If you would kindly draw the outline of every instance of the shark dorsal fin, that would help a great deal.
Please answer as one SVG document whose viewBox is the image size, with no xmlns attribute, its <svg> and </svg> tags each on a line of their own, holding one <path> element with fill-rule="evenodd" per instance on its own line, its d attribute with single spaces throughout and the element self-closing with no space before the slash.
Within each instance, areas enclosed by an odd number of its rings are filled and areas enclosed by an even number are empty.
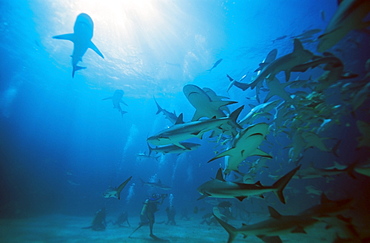
<svg viewBox="0 0 370 243">
<path fill-rule="evenodd" d="M 181 113 L 177 118 L 176 123 L 175 121 L 175 125 L 178 124 L 183 124 L 184 123 L 183 118 L 183 113 Z"/>
<path fill-rule="evenodd" d="M 281 218 L 283 216 L 278 212 L 273 208 L 274 207 L 269 206 L 268 205 L 268 209 L 271 217 L 277 219 Z"/>
<path fill-rule="evenodd" d="M 300 40 L 298 39 L 294 39 L 294 48 L 293 52 L 296 53 L 302 52 L 304 49 L 302 44 Z"/>
<path fill-rule="evenodd" d="M 255 184 L 255 185 L 262 186 L 263 186 L 260 181 L 257 181 Z"/>
<path fill-rule="evenodd" d="M 220 168 L 219 168 L 216 174 L 216 179 L 221 181 L 225 181 L 222 173 L 222 169 Z"/>
</svg>

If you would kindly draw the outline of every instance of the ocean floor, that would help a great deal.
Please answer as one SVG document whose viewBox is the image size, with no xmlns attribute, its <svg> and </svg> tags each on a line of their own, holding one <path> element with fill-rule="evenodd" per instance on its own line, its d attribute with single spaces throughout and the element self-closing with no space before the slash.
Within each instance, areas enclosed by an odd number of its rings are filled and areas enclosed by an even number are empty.
<svg viewBox="0 0 370 243">
<path fill-rule="evenodd" d="M 130 218 L 131 227 L 119 227 L 109 222 L 105 231 L 93 231 L 90 229 L 81 229 L 91 224 L 92 217 L 77 217 L 65 215 L 49 215 L 40 217 L 21 219 L 0 219 L 0 242 L 5 242 L 9 243 L 18 242 L 25 242 L 29 243 L 40 242 L 138 242 L 200 242 L 204 243 L 219 242 L 227 242 L 228 236 L 227 232 L 219 225 L 213 225 L 209 226 L 200 224 L 201 219 L 197 219 L 186 221 L 178 220 L 176 226 L 168 225 L 160 222 L 165 222 L 165 217 L 158 217 L 157 222 L 154 226 L 154 233 L 161 239 L 155 240 L 149 237 L 149 230 L 148 226 L 144 226 L 134 233 L 130 239 L 128 237 L 138 224 L 138 219 Z M 334 231 L 326 230 L 324 224 L 318 224 L 311 228 L 306 230 L 307 234 L 298 233 L 286 235 L 280 238 L 285 242 L 333 242 L 335 235 Z M 249 236 L 244 239 L 242 235 L 238 235 L 233 242 L 237 243 L 242 242 L 263 242 L 255 236 Z M 238 229 L 242 223 L 235 221 L 228 222 Z M 108 222 L 115 220 L 108 217 Z"/>
</svg>

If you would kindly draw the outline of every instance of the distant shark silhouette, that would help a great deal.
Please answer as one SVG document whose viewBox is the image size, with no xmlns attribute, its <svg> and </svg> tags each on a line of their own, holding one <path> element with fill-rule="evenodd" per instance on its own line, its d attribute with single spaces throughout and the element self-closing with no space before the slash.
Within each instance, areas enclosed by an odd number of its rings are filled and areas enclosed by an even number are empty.
<svg viewBox="0 0 370 243">
<path fill-rule="evenodd" d="M 74 47 L 72 55 L 71 54 L 72 60 L 72 65 L 73 69 L 72 73 L 72 77 L 74 77 L 75 72 L 82 69 L 87 68 L 76 65 L 81 61 L 83 56 L 86 52 L 88 48 L 94 50 L 100 57 L 104 58 L 103 54 L 99 50 L 91 40 L 93 36 L 93 30 L 94 26 L 93 22 L 91 18 L 88 14 L 82 13 L 77 16 L 74 26 L 74 32 L 72 33 L 54 36 L 52 38 L 72 41 L 74 43 Z"/>
<path fill-rule="evenodd" d="M 122 115 L 128 112 L 124 111 L 123 111 L 120 105 L 121 103 L 127 106 L 127 105 L 122 99 L 124 92 L 123 90 L 115 90 L 113 96 L 102 99 L 105 100 L 111 99 L 113 104 L 113 107 L 118 110 L 121 114 Z"/>
<path fill-rule="evenodd" d="M 127 179 L 116 188 L 110 188 L 104 193 L 103 197 L 106 198 L 111 198 L 111 197 L 115 198 L 120 199 L 120 194 L 123 189 L 131 179 L 133 177 L 131 176 Z"/>
</svg>

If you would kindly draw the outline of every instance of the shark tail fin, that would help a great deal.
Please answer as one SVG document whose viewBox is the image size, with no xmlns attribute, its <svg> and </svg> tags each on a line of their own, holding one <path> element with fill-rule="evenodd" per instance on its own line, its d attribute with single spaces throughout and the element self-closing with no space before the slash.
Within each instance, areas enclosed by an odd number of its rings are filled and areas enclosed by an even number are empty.
<svg viewBox="0 0 370 243">
<path fill-rule="evenodd" d="M 299 165 L 294 169 L 286 174 L 273 184 L 273 187 L 277 189 L 275 192 L 275 193 L 281 202 L 284 204 L 286 203 L 283 193 L 283 191 L 286 186 L 297 171 L 300 169 L 301 165 Z"/>
<path fill-rule="evenodd" d="M 73 68 L 72 77 L 74 77 L 75 72 L 82 69 L 86 69 L 86 67 L 76 66 Z"/>
<path fill-rule="evenodd" d="M 154 99 L 157 107 L 157 110 L 156 114 L 158 114 L 163 110 L 158 103 L 154 97 Z"/>
<path fill-rule="evenodd" d="M 230 225 L 217 217 L 214 213 L 213 215 L 215 218 L 219 223 L 228 233 L 229 234 L 228 243 L 231 243 L 235 238 L 238 233 L 237 234 L 237 229 L 231 225 Z"/>
<path fill-rule="evenodd" d="M 230 114 L 229 119 L 232 125 L 234 125 L 234 126 L 239 128 L 242 129 L 242 127 L 237 123 L 237 119 L 241 112 L 244 108 L 244 105 L 240 107 L 234 111 Z"/>
<path fill-rule="evenodd" d="M 147 144 L 149 152 L 148 155 L 150 155 L 152 153 L 153 149 L 149 144 L 148 142 Z"/>
</svg>

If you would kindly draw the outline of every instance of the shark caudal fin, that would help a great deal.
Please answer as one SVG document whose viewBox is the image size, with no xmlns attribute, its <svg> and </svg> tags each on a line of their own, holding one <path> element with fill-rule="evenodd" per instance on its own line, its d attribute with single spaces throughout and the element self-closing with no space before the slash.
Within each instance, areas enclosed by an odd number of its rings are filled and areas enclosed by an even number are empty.
<svg viewBox="0 0 370 243">
<path fill-rule="evenodd" d="M 296 172 L 300 169 L 301 165 L 299 165 L 299 166 L 292 170 L 275 182 L 272 187 L 276 188 L 277 189 L 275 192 L 276 195 L 283 204 L 287 203 L 286 202 L 284 197 L 283 192 L 284 189 Z"/>
<path fill-rule="evenodd" d="M 156 114 L 158 114 L 163 110 L 158 103 L 154 97 L 154 99 L 157 107 L 157 110 Z"/>
<path fill-rule="evenodd" d="M 72 77 L 74 77 L 75 72 L 82 69 L 86 69 L 86 67 L 76 66 L 74 67 L 73 68 Z"/>
<path fill-rule="evenodd" d="M 231 113 L 229 117 L 229 122 L 234 126 L 241 129 L 243 128 L 237 123 L 237 119 L 241 112 L 244 108 L 244 105 L 240 107 Z"/>
<path fill-rule="evenodd" d="M 215 218 L 224 229 L 228 232 L 229 236 L 227 243 L 231 243 L 235 238 L 238 233 L 236 228 L 232 226 L 220 219 L 214 214 L 213 215 Z"/>
</svg>

